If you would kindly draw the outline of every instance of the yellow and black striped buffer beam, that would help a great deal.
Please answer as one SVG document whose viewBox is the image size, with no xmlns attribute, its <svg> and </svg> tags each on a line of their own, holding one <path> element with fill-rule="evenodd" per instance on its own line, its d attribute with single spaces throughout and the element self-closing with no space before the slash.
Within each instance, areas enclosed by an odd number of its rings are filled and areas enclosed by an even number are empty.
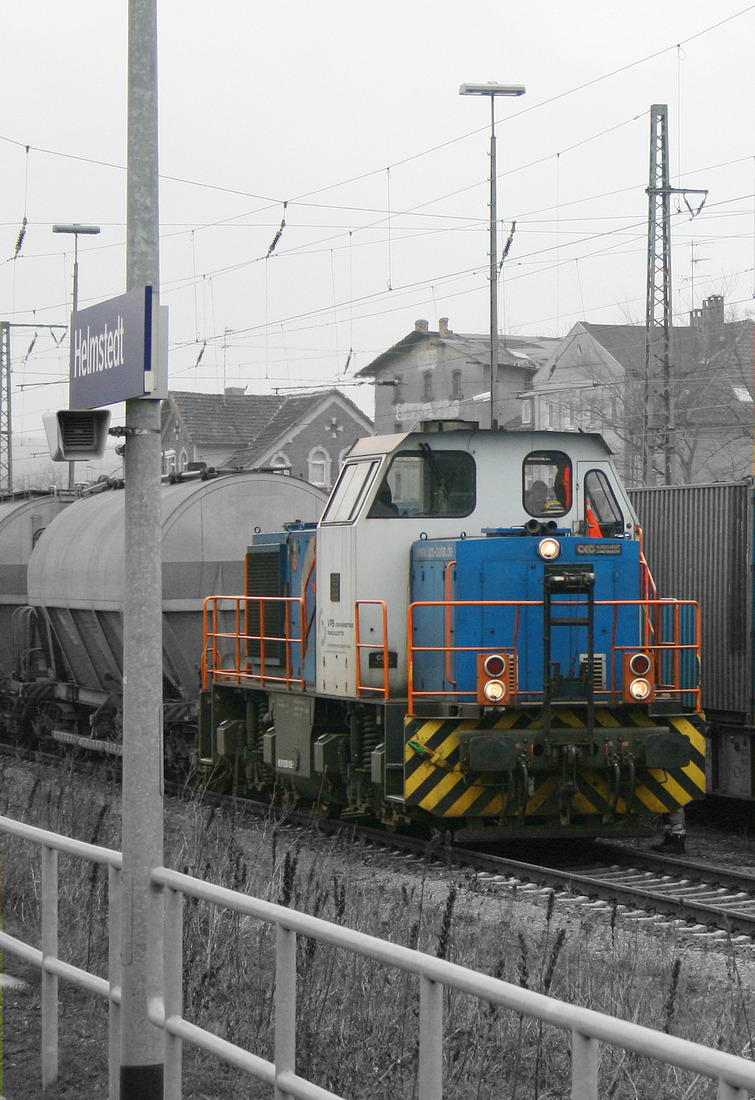
<svg viewBox="0 0 755 1100">
<path fill-rule="evenodd" d="M 532 712 L 510 709 L 500 716 L 488 715 L 479 720 L 406 718 L 405 729 L 404 799 L 407 806 L 420 808 L 434 816 L 444 818 L 506 816 L 507 812 L 521 817 L 560 817 L 563 812 L 563 782 L 559 765 L 549 771 L 536 768 L 501 774 L 465 772 L 460 763 L 460 732 L 531 731 L 535 740 L 541 723 Z M 616 792 L 611 769 L 590 767 L 588 763 L 578 763 L 573 776 L 576 788 L 569 794 L 571 814 L 584 818 L 671 812 L 705 793 L 705 743 L 701 716 L 664 716 L 656 721 L 659 727 L 673 727 L 690 742 L 691 758 L 687 766 L 666 770 L 637 766 L 631 793 L 626 790 L 626 782 Z M 598 708 L 595 715 L 595 730 L 603 728 L 608 736 L 612 728 L 651 727 L 653 722 L 644 711 L 628 708 Z M 551 713 L 551 729 L 585 729 L 584 715 L 568 707 L 559 707 Z"/>
</svg>

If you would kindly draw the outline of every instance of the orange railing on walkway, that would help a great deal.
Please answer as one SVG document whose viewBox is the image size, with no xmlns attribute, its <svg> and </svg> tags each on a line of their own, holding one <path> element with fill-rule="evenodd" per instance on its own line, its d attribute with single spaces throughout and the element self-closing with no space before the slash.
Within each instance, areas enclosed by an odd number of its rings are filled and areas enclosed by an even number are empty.
<svg viewBox="0 0 755 1100">
<path fill-rule="evenodd" d="M 305 649 L 305 603 L 304 598 L 251 596 L 210 596 L 204 602 L 204 627 L 205 645 L 202 662 L 202 689 L 207 690 L 211 678 L 227 682 L 283 685 L 287 690 L 304 688 L 303 664 Z M 281 626 L 268 633 L 267 620 L 274 617 Z"/>
<path fill-rule="evenodd" d="M 432 698 L 450 702 L 475 701 L 477 696 L 476 683 L 467 690 L 459 690 L 453 664 L 458 654 L 490 652 L 516 652 L 524 613 L 529 609 L 543 609 L 543 602 L 522 600 L 476 601 L 443 600 L 439 601 L 419 601 L 410 605 L 408 612 L 408 712 L 414 715 L 416 700 Z M 700 608 L 696 601 L 651 599 L 646 600 L 594 601 L 596 615 L 600 608 L 612 608 L 610 687 L 595 690 L 595 701 L 614 703 L 622 701 L 621 670 L 623 653 L 641 648 L 654 656 L 656 669 L 656 697 L 680 701 L 687 708 L 699 710 L 701 692 L 699 679 L 701 634 Z M 453 610 L 460 608 L 510 608 L 514 615 L 514 623 L 508 638 L 497 638 L 495 645 L 456 645 L 451 643 Z M 418 653 L 442 654 L 446 672 L 447 689 L 419 690 L 415 685 Z M 422 609 L 439 608 L 443 616 L 438 621 L 443 644 L 415 644 L 415 618 Z M 620 609 L 638 608 L 641 635 L 635 645 L 617 644 Z M 513 684 L 512 703 L 536 702 L 543 697 L 543 691 L 522 689 Z M 565 600 L 553 600 L 551 606 L 578 609 L 581 604 Z M 688 654 L 695 671 L 694 683 L 689 668 L 683 669 L 684 654 Z M 693 623 L 682 623 L 682 612 L 686 607 Z M 686 673 L 691 683 L 683 683 Z"/>
</svg>

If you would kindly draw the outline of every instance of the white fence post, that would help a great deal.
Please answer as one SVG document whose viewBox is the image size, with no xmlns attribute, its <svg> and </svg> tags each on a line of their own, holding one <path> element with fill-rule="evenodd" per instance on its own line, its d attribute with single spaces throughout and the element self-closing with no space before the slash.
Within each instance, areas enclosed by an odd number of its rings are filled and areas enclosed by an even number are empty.
<svg viewBox="0 0 755 1100">
<path fill-rule="evenodd" d="M 278 1079 L 282 1073 L 295 1073 L 296 1023 L 296 952 L 297 938 L 295 932 L 279 924 L 277 928 L 276 947 L 275 1004 L 275 1047 L 274 1056 L 276 1077 L 275 1100 L 284 1100 L 291 1095 L 279 1086 Z"/>
<path fill-rule="evenodd" d="M 42 952 L 43 962 L 41 978 L 42 1083 L 44 1089 L 56 1082 L 58 1075 L 58 979 L 56 975 L 45 970 L 45 962 L 49 959 L 57 959 L 58 951 L 58 852 L 53 848 L 43 845 L 41 851 L 42 931 Z"/>
<path fill-rule="evenodd" d="M 599 1045 L 597 1040 L 574 1030 L 572 1030 L 572 1077 L 571 1100 L 598 1100 L 598 1053 Z"/>
<path fill-rule="evenodd" d="M 419 1100 L 441 1100 L 442 1094 L 443 1064 L 443 1012 L 442 1007 L 443 985 L 421 975 L 420 980 L 420 1012 L 419 1087 L 418 1092 Z"/>
<path fill-rule="evenodd" d="M 109 1100 L 120 1100 L 120 1003 L 112 996 L 116 989 L 120 999 L 121 979 L 121 871 L 112 865 L 108 866 L 108 927 L 109 931 L 108 974 L 110 992 L 108 1009 L 109 1023 Z"/>
<path fill-rule="evenodd" d="M 183 894 L 170 888 L 165 888 L 164 1004 L 166 1021 L 173 1017 L 182 1017 L 183 1009 L 182 980 L 183 954 Z M 165 1030 L 165 1069 L 164 1100 L 182 1100 L 182 1040 Z"/>
</svg>

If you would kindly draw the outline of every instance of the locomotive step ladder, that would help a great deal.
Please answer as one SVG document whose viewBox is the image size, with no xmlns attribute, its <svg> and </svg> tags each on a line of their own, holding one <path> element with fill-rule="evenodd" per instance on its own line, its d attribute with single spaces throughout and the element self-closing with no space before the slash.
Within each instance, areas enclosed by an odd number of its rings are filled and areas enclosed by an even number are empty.
<svg viewBox="0 0 755 1100">
<path fill-rule="evenodd" d="M 545 566 L 543 612 L 544 669 L 543 684 L 543 727 L 550 730 L 552 704 L 557 703 L 586 703 L 587 733 L 590 737 L 594 730 L 594 596 L 595 574 L 593 565 L 580 563 L 570 563 L 562 565 L 550 564 Z M 585 670 L 576 677 L 561 674 L 559 665 L 552 661 L 554 633 L 558 628 L 578 628 L 586 631 L 587 637 Z M 583 596 L 582 600 L 565 602 L 564 596 Z"/>
</svg>

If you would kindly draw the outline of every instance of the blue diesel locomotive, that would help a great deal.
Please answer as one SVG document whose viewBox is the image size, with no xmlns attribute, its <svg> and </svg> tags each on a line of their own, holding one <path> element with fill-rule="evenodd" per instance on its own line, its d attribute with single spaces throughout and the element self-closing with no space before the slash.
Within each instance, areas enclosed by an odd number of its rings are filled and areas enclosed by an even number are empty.
<svg viewBox="0 0 755 1100">
<path fill-rule="evenodd" d="M 318 524 L 295 524 L 281 532 L 255 535 L 246 555 L 244 596 L 214 595 L 206 601 L 199 745 L 200 768 L 206 782 L 228 782 L 239 795 L 266 790 L 286 804 L 307 803 L 329 813 L 380 820 L 391 827 L 418 822 L 468 839 L 494 836 L 637 835 L 647 831 L 650 814 L 670 812 L 705 793 L 705 746 L 700 701 L 700 615 L 694 601 L 658 599 L 645 561 L 637 518 L 599 435 L 490 431 L 462 422 L 428 422 L 411 434 L 364 438 L 351 449 Z"/>
</svg>

